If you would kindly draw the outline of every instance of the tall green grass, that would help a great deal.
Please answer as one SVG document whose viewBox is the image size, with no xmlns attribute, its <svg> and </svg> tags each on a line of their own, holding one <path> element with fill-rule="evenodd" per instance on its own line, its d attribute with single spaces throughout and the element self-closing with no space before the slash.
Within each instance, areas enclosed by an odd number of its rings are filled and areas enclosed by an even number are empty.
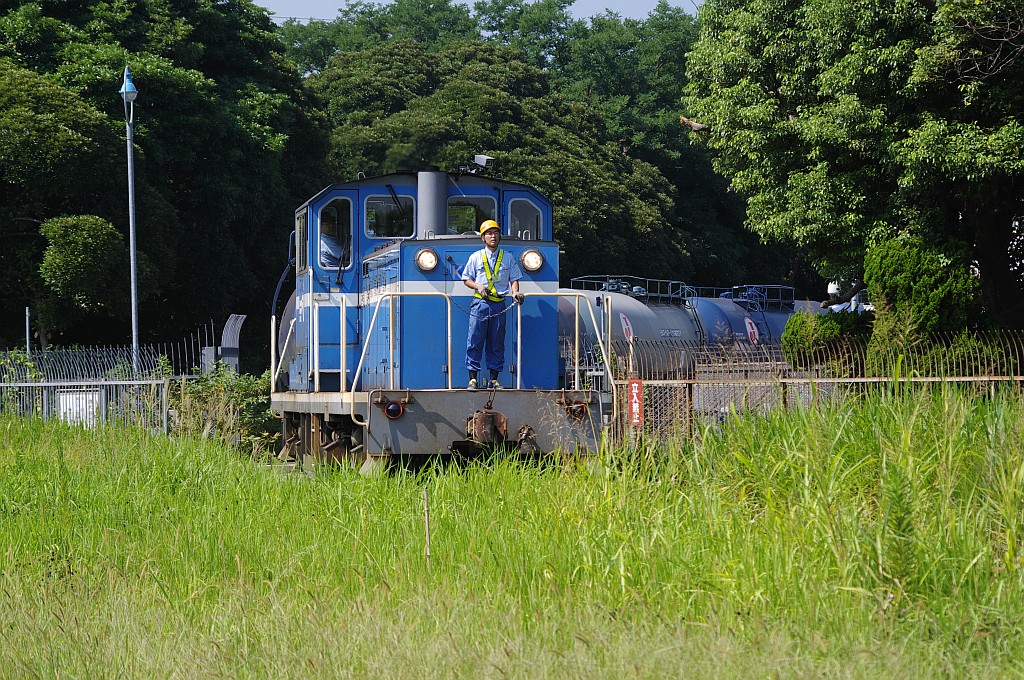
<svg viewBox="0 0 1024 680">
<path fill-rule="evenodd" d="M 211 442 L 163 439 L 127 429 L 90 431 L 30 421 L 0 420 L 0 676 L 280 676 L 491 677 L 1004 676 L 1024 673 L 1024 564 L 1021 557 L 1024 398 L 1009 393 L 985 397 L 949 390 L 868 395 L 836 409 L 795 411 L 758 419 L 733 417 L 692 443 L 609 454 L 598 465 L 525 467 L 512 461 L 366 479 L 340 470 L 309 477 L 276 473 Z M 426 554 L 424 490 L 430 503 L 430 556 Z"/>
</svg>

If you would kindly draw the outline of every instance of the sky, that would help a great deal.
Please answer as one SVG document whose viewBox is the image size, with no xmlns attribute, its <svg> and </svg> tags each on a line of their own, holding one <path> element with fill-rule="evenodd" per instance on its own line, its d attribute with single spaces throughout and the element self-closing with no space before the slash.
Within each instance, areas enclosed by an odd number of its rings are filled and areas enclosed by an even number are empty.
<svg viewBox="0 0 1024 680">
<path fill-rule="evenodd" d="M 310 18 L 331 21 L 336 17 L 338 8 L 345 6 L 345 0 L 254 0 L 254 4 L 267 8 L 279 23 L 290 17 L 305 20 Z M 657 4 L 657 0 L 577 0 L 569 9 L 575 18 L 588 18 L 609 9 L 626 18 L 645 19 Z M 669 0 L 670 5 L 681 7 L 692 14 L 696 12 L 696 7 L 700 5 L 702 0 Z M 460 4 L 472 5 L 471 0 L 466 0 Z"/>
</svg>

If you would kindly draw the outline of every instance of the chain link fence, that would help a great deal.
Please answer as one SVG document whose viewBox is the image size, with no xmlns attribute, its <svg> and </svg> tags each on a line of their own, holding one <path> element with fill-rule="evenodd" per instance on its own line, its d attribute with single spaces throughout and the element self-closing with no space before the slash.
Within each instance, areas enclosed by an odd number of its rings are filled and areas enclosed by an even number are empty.
<svg viewBox="0 0 1024 680">
<path fill-rule="evenodd" d="M 609 355 L 615 399 L 612 433 L 619 441 L 640 432 L 658 438 L 692 436 L 706 426 L 721 422 L 731 413 L 765 413 L 777 409 L 839 402 L 848 396 L 882 385 L 897 383 L 970 383 L 984 390 L 1000 384 L 1015 384 L 1024 380 L 1024 337 L 1014 332 L 981 332 L 929 336 L 871 345 L 867 337 L 848 338 L 802 351 L 786 350 L 782 346 L 739 343 L 732 345 L 707 345 L 674 340 L 613 342 Z M 641 381 L 638 391 L 630 381 Z M 572 358 L 571 348 L 562 355 Z"/>
</svg>

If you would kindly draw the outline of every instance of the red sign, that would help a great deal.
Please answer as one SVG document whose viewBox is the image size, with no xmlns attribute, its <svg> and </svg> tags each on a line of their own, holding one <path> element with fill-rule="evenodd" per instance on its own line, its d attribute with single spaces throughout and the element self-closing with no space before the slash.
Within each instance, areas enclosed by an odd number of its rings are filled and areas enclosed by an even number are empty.
<svg viewBox="0 0 1024 680">
<path fill-rule="evenodd" d="M 628 380 L 628 408 L 630 425 L 634 427 L 642 427 L 643 423 L 643 388 L 641 380 Z"/>
</svg>

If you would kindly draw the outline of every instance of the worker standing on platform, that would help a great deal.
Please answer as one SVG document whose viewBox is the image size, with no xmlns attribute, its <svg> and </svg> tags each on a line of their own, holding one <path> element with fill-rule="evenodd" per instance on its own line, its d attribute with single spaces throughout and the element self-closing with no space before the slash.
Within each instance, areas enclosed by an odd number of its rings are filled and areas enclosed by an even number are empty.
<svg viewBox="0 0 1024 680">
<path fill-rule="evenodd" d="M 463 271 L 462 278 L 464 284 L 475 292 L 470 313 L 466 363 L 470 378 L 468 389 L 476 389 L 486 346 L 486 365 L 490 375 L 487 387 L 500 388 L 498 376 L 504 366 L 504 346 L 506 322 L 505 313 L 509 294 L 518 303 L 522 303 L 524 296 L 519 290 L 519 282 L 522 278 L 522 272 L 515 257 L 500 249 L 501 229 L 495 220 L 486 220 L 481 225 L 479 231 L 485 247 L 471 255 Z"/>
</svg>

